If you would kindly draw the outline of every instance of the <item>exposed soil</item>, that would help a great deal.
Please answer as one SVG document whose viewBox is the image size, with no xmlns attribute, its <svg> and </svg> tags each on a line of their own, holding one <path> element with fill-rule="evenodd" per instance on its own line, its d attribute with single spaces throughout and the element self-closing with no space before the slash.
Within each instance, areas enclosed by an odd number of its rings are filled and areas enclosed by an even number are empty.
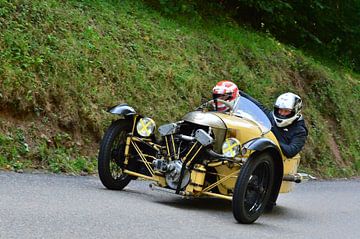
<svg viewBox="0 0 360 239">
<path fill-rule="evenodd" d="M 340 151 L 339 147 L 337 143 L 333 134 L 329 134 L 330 138 L 329 136 L 328 142 L 331 151 L 334 156 L 334 160 L 338 166 L 345 167 L 349 165 L 342 157 Z M 327 119 L 329 128 L 330 128 L 330 131 L 335 133 L 336 135 L 336 123 L 331 119 Z"/>
<path fill-rule="evenodd" d="M 45 116 L 38 116 L 30 114 L 24 115 L 25 114 L 20 115 L 14 114 L 12 110 L 6 109 L 0 109 L 0 132 L 6 134 L 15 129 L 20 129 L 24 134 L 25 140 L 28 145 L 30 149 L 38 146 L 39 141 L 45 140 L 49 146 L 54 146 L 55 141 L 54 139 L 57 134 L 64 133 L 68 134 L 70 136 L 70 140 L 66 142 L 61 146 L 69 147 L 75 144 L 80 150 L 83 155 L 90 156 L 95 155 L 98 149 L 98 140 L 94 138 L 92 134 L 86 135 L 79 132 L 64 131 L 57 123 L 50 120 Z"/>
</svg>

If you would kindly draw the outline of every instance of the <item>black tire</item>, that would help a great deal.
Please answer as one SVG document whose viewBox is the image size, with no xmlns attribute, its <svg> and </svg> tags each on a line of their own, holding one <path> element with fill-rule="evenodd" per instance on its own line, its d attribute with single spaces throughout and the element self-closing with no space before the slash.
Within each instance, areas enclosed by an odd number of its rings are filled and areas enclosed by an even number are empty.
<svg viewBox="0 0 360 239">
<path fill-rule="evenodd" d="M 131 130 L 131 123 L 123 120 L 118 120 L 113 122 L 107 130 L 104 135 L 101 143 L 98 158 L 98 171 L 100 179 L 103 185 L 107 188 L 113 190 L 121 190 L 128 185 L 132 177 L 123 173 L 124 167 L 124 162 L 125 158 L 124 155 L 127 135 Z"/>
<path fill-rule="evenodd" d="M 274 181 L 274 162 L 272 156 L 267 153 L 261 153 L 249 158 L 241 170 L 235 185 L 232 203 L 233 214 L 236 220 L 241 223 L 248 224 L 252 223 L 257 220 L 264 210 L 269 200 L 269 199 Z"/>
</svg>

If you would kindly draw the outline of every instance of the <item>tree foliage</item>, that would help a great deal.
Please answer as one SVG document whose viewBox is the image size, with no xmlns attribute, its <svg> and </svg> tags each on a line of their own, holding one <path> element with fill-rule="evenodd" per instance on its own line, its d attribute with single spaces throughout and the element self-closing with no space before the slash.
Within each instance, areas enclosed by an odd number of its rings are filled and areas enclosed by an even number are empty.
<svg viewBox="0 0 360 239">
<path fill-rule="evenodd" d="M 358 43 L 360 39 L 360 0 L 299 0 L 295 1 L 283 0 L 210 0 L 206 1 L 184 0 L 179 1 L 159 0 L 159 6 L 168 13 L 186 13 L 190 11 L 209 11 L 214 12 L 212 8 L 221 9 L 218 14 L 226 14 L 231 16 L 240 23 L 249 25 L 258 30 L 270 33 L 282 41 L 331 59 L 335 59 L 345 65 L 360 72 L 360 46 Z"/>
</svg>

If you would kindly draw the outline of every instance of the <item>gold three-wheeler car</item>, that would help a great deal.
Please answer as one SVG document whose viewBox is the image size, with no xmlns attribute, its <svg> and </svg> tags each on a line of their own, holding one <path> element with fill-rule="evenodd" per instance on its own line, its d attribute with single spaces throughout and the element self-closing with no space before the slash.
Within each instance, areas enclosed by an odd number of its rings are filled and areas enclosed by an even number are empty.
<svg viewBox="0 0 360 239">
<path fill-rule="evenodd" d="M 260 216 L 266 207 L 271 208 L 275 203 L 279 192 L 290 192 L 294 182 L 299 182 L 309 175 L 297 173 L 300 157 L 286 158 L 282 153 L 277 140 L 271 130 L 271 123 L 264 113 L 253 103 L 245 98 L 240 97 L 233 107 L 225 101 L 217 100 L 229 107 L 230 111 L 225 113 L 217 112 L 210 109 L 214 104 L 213 100 L 206 102 L 196 110 L 185 115 L 180 121 L 163 125 L 157 128 L 153 119 L 138 114 L 133 108 L 126 104 L 121 104 L 109 109 L 110 113 L 119 115 L 120 119 L 113 121 L 103 136 L 98 157 L 98 169 L 100 180 L 107 189 L 122 190 L 132 179 L 141 178 L 153 181 L 152 186 L 170 190 L 177 194 L 188 197 L 214 197 L 231 200 L 234 218 L 241 223 L 252 223 Z"/>
</svg>

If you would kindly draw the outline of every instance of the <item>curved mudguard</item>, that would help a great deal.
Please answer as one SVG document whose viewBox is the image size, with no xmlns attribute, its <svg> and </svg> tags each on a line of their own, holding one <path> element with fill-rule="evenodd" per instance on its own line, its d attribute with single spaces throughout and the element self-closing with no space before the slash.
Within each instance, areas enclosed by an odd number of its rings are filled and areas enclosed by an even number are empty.
<svg viewBox="0 0 360 239">
<path fill-rule="evenodd" d="M 279 149 L 278 147 L 274 142 L 269 139 L 265 138 L 258 138 L 250 141 L 245 144 L 244 143 L 244 147 L 251 150 L 262 151 L 266 149 L 271 148 L 276 149 L 279 153 Z"/>
<path fill-rule="evenodd" d="M 107 110 L 107 112 L 118 115 L 122 115 L 127 116 L 138 114 L 136 112 L 132 107 L 125 103 L 123 103 L 112 107 Z"/>
</svg>

